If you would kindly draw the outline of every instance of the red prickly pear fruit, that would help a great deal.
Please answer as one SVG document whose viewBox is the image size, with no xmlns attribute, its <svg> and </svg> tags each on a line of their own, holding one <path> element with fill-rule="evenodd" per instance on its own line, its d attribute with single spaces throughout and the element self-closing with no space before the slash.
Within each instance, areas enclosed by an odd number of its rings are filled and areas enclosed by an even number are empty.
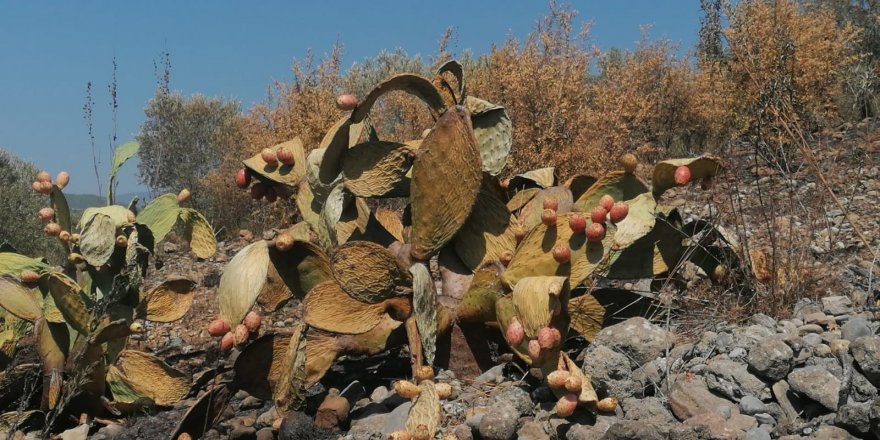
<svg viewBox="0 0 880 440">
<path fill-rule="evenodd" d="M 559 399 L 555 405 L 554 410 L 557 415 L 561 417 L 568 417 L 572 415 L 577 406 L 578 400 L 577 396 L 573 394 L 566 394 Z"/>
<path fill-rule="evenodd" d="M 64 189 L 68 184 L 70 180 L 70 176 L 68 172 L 64 171 L 61 171 L 56 177 L 56 184 L 59 188 L 60 189 Z"/>
<path fill-rule="evenodd" d="M 505 333 L 505 337 L 509 345 L 513 347 L 520 345 L 525 337 L 524 329 L 521 323 L 515 318 L 513 318 L 508 325 Z"/>
<path fill-rule="evenodd" d="M 527 233 L 525 226 L 521 221 L 516 221 L 518 222 L 511 226 L 513 227 L 516 241 L 518 243 L 522 241 Z"/>
<path fill-rule="evenodd" d="M 191 195 L 191 193 L 186 187 L 179 192 L 177 199 L 178 204 L 182 204 L 186 202 L 190 199 Z"/>
<path fill-rule="evenodd" d="M 713 184 L 713 180 L 712 178 L 707 176 L 702 179 L 700 185 L 702 190 L 708 190 L 712 188 Z"/>
<path fill-rule="evenodd" d="M 210 335 L 216 337 L 223 336 L 230 332 L 230 325 L 224 320 L 218 318 L 211 322 L 208 327 L 208 331 Z"/>
<path fill-rule="evenodd" d="M 500 182 L 500 187 L 505 190 L 508 190 L 509 188 L 510 183 L 510 179 L 505 179 L 501 181 Z"/>
<path fill-rule="evenodd" d="M 568 246 L 564 244 L 558 244 L 553 248 L 552 252 L 554 260 L 559 263 L 562 264 L 569 262 L 571 258 L 571 252 Z"/>
<path fill-rule="evenodd" d="M 350 111 L 355 109 L 358 103 L 357 97 L 351 94 L 344 94 L 337 96 L 336 101 L 337 108 L 343 111 Z"/>
<path fill-rule="evenodd" d="M 36 272 L 29 270 L 23 270 L 20 275 L 20 279 L 23 284 L 33 284 L 38 282 L 39 276 Z"/>
<path fill-rule="evenodd" d="M 532 360 L 536 362 L 540 359 L 541 355 L 541 347 L 537 339 L 533 339 L 528 342 L 528 353 Z"/>
<path fill-rule="evenodd" d="M 573 233 L 577 234 L 581 234 L 585 232 L 586 228 L 586 220 L 582 214 L 576 213 L 569 216 L 569 226 Z"/>
<path fill-rule="evenodd" d="M 231 332 L 226 332 L 222 337 L 219 345 L 222 352 L 226 352 L 232 349 L 235 344 L 235 335 Z"/>
<path fill-rule="evenodd" d="M 260 200 L 266 195 L 267 191 L 267 186 L 261 182 L 258 182 L 251 187 L 250 192 L 252 198 L 256 200 Z"/>
<path fill-rule="evenodd" d="M 548 197 L 543 200 L 543 209 L 550 209 L 556 211 L 558 210 L 558 202 L 557 198 L 553 197 Z"/>
<path fill-rule="evenodd" d="M 600 223 L 591 223 L 587 229 L 586 233 L 588 241 L 593 243 L 600 242 L 605 238 L 605 227 Z"/>
<path fill-rule="evenodd" d="M 551 349 L 556 347 L 560 344 L 561 340 L 561 335 L 558 329 L 551 327 L 543 327 L 538 331 L 537 340 L 541 349 Z"/>
<path fill-rule="evenodd" d="M 547 380 L 548 384 L 551 388 L 556 389 L 560 389 L 565 387 L 566 382 L 571 375 L 568 371 L 562 370 L 556 370 L 547 375 Z"/>
<path fill-rule="evenodd" d="M 44 231 L 48 236 L 57 237 L 60 233 L 61 231 L 61 227 L 56 223 L 49 223 L 44 226 Z"/>
<path fill-rule="evenodd" d="M 278 165 L 278 159 L 277 155 L 274 150 L 268 148 L 264 148 L 261 152 L 261 157 L 263 161 L 270 165 Z"/>
<path fill-rule="evenodd" d="M 602 206 L 596 206 L 590 215 L 592 223 L 602 224 L 605 222 L 608 211 Z"/>
<path fill-rule="evenodd" d="M 613 206 L 609 213 L 609 218 L 612 223 L 615 224 L 625 219 L 628 213 L 628 205 L 623 202 L 616 202 Z"/>
<path fill-rule="evenodd" d="M 582 380 L 580 376 L 574 375 L 570 375 L 568 379 L 565 381 L 564 386 L 566 390 L 572 393 L 580 393 L 582 388 Z"/>
<path fill-rule="evenodd" d="M 59 240 L 60 240 L 65 243 L 70 242 L 71 238 L 71 233 L 67 231 L 62 230 L 59 234 L 58 236 Z"/>
<path fill-rule="evenodd" d="M 40 187 L 38 192 L 42 193 L 40 194 L 48 195 L 52 193 L 53 187 L 52 182 L 43 181 L 38 183 Z"/>
<path fill-rule="evenodd" d="M 633 154 L 629 153 L 624 153 L 620 159 L 620 163 L 626 173 L 633 174 L 636 170 L 638 163 L 637 158 Z"/>
<path fill-rule="evenodd" d="M 38 215 L 39 217 L 42 221 L 47 222 L 51 221 L 54 217 L 55 212 L 52 208 L 46 207 L 39 210 Z"/>
<path fill-rule="evenodd" d="M 676 168 L 674 175 L 674 180 L 677 186 L 681 186 L 685 185 L 690 182 L 691 176 L 691 172 L 688 166 L 680 166 Z"/>
<path fill-rule="evenodd" d="M 51 177 L 49 173 L 43 170 L 39 171 L 35 179 L 39 182 L 50 182 L 51 184 Z"/>
<path fill-rule="evenodd" d="M 275 241 L 275 246 L 278 251 L 286 252 L 290 250 L 294 245 L 295 241 L 293 237 L 289 233 L 285 232 L 281 232 L 276 236 Z"/>
<path fill-rule="evenodd" d="M 42 193 L 41 186 L 41 182 L 37 181 L 33 181 L 35 182 L 32 182 L 32 187 L 34 191 L 38 193 Z"/>
<path fill-rule="evenodd" d="M 557 211 L 550 209 L 544 209 L 542 212 L 541 219 L 542 223 L 548 226 L 552 226 L 556 225 L 557 219 Z"/>
<path fill-rule="evenodd" d="M 115 243 L 116 247 L 124 248 L 127 247 L 128 243 L 127 237 L 123 236 L 125 235 L 121 235 L 116 237 L 116 239 Z"/>
<path fill-rule="evenodd" d="M 277 152 L 277 157 L 280 162 L 285 165 L 293 166 L 295 162 L 295 158 L 294 157 L 293 152 L 282 146 Z"/>
<path fill-rule="evenodd" d="M 612 196 L 608 194 L 604 194 L 600 199 L 598 203 L 599 206 L 603 207 L 606 211 L 610 211 L 614 203 L 614 200 Z"/>
<path fill-rule="evenodd" d="M 188 433 L 184 432 L 178 436 L 176 440 L 192 440 L 192 438 Z"/>
<path fill-rule="evenodd" d="M 244 317 L 243 323 L 252 334 L 258 331 L 261 323 L 261 317 L 259 313 L 255 311 L 251 311 Z"/>
<path fill-rule="evenodd" d="M 273 203 L 277 201 L 278 197 L 277 191 L 274 186 L 269 186 L 266 190 L 265 198 L 268 203 Z"/>
<path fill-rule="evenodd" d="M 509 265 L 512 260 L 514 255 L 513 252 L 509 251 L 505 251 L 500 255 L 499 259 L 500 263 L 506 267 Z"/>
<path fill-rule="evenodd" d="M 612 397 L 607 397 L 600 400 L 596 405 L 597 409 L 602 412 L 612 412 L 617 408 L 618 402 L 616 398 Z"/>
<path fill-rule="evenodd" d="M 240 345 L 247 341 L 249 337 L 249 331 L 247 327 L 243 324 L 238 324 L 235 328 L 233 332 L 234 340 L 235 345 Z"/>
<path fill-rule="evenodd" d="M 248 174 L 246 169 L 242 168 L 236 173 L 235 180 L 236 186 L 242 189 L 246 189 L 250 184 L 250 175 Z"/>
</svg>

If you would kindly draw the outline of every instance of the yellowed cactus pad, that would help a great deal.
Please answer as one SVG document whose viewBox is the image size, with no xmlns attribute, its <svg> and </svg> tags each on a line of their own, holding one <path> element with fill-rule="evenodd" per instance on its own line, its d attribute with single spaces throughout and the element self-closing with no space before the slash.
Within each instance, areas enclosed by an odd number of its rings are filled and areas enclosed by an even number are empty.
<svg viewBox="0 0 880 440">
<path fill-rule="evenodd" d="M 536 337 L 538 330 L 549 325 L 554 313 L 554 309 L 558 310 L 567 301 L 568 289 L 567 278 L 563 277 L 544 276 L 521 278 L 514 288 L 511 296 L 516 314 L 523 326 L 526 335 L 530 337 Z"/>
<path fill-rule="evenodd" d="M 128 385 L 135 391 L 150 398 L 158 405 L 166 406 L 174 404 L 187 395 L 190 387 L 190 381 L 185 374 L 169 366 L 156 356 L 135 350 L 124 350 L 120 354 L 116 365 Z"/>
<path fill-rule="evenodd" d="M 344 152 L 341 159 L 341 166 L 344 184 L 347 189 L 357 196 L 362 197 L 400 197 L 409 195 L 409 180 L 406 176 L 413 162 L 412 149 L 407 145 L 393 142 L 375 141 L 357 145 Z"/>
<path fill-rule="evenodd" d="M 227 265 L 221 277 L 217 295 L 221 318 L 233 325 L 241 321 L 253 305 L 267 279 L 268 267 L 270 263 L 267 241 L 261 240 L 249 245 L 239 251 Z"/>
<path fill-rule="evenodd" d="M 333 274 L 343 290 L 356 300 L 367 303 L 377 303 L 387 298 L 411 292 L 412 281 L 408 272 L 400 268 L 394 255 L 381 245 L 367 241 L 352 241 L 339 247 L 332 259 Z"/>
<path fill-rule="evenodd" d="M 571 321 L 571 327 L 580 334 L 588 341 L 592 341 L 593 337 L 600 331 L 604 322 L 605 313 L 605 309 L 590 293 L 576 298 L 573 298 L 568 301 L 568 310 Z"/>
<path fill-rule="evenodd" d="M 439 398 L 434 383 L 427 379 L 419 384 L 420 391 L 419 395 L 415 398 L 409 412 L 405 426 L 407 432 L 414 436 L 421 434 L 427 433 L 429 438 L 434 438 L 440 423 L 442 416 L 442 410 L 440 405 Z"/>
<path fill-rule="evenodd" d="M 268 164 L 262 159 L 262 155 L 259 153 L 243 161 L 244 166 L 252 171 L 269 180 L 277 183 L 292 186 L 297 185 L 301 179 L 305 176 L 306 158 L 304 147 L 302 141 L 298 136 L 293 139 L 277 145 L 268 148 L 276 152 L 282 148 L 284 148 L 292 152 L 294 156 L 294 166 L 286 165 L 279 163 L 275 165 Z"/>
<path fill-rule="evenodd" d="M 384 303 L 370 304 L 359 301 L 348 295 L 337 282 L 334 280 L 321 283 L 313 288 L 306 296 L 303 303 L 305 322 L 312 326 L 325 331 L 344 334 L 359 334 L 364 333 L 375 327 L 385 315 L 385 307 Z"/>
<path fill-rule="evenodd" d="M 380 207 L 374 213 L 374 215 L 377 220 L 387 232 L 393 236 L 397 241 L 404 242 L 404 236 L 403 232 L 404 228 L 401 218 L 396 212 L 389 209 Z"/>
<path fill-rule="evenodd" d="M 516 220 L 503 202 L 489 192 L 480 191 L 471 214 L 456 236 L 453 242 L 456 252 L 466 267 L 473 271 L 483 264 L 489 261 L 497 261 L 505 251 L 513 251 L 516 247 L 516 241 L 515 228 Z"/>
<path fill-rule="evenodd" d="M 152 289 L 146 296 L 146 319 L 158 322 L 171 322 L 181 318 L 189 311 L 193 301 L 193 293 L 196 283 L 190 279 L 179 277 L 166 280 L 158 286 Z"/>
</svg>

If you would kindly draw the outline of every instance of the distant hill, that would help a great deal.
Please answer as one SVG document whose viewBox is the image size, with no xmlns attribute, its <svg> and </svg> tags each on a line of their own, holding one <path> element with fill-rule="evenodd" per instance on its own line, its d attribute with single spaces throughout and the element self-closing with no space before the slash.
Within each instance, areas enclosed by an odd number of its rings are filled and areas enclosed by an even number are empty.
<svg viewBox="0 0 880 440">
<path fill-rule="evenodd" d="M 81 212 L 87 208 L 91 207 L 106 206 L 106 198 L 93 194 L 65 194 L 67 200 L 71 211 L 77 212 Z M 119 194 L 116 197 L 117 203 L 121 205 L 127 205 L 135 197 L 139 197 L 141 201 L 138 206 L 142 207 L 144 201 L 149 199 L 149 193 L 145 191 L 141 192 L 135 192 Z"/>
</svg>

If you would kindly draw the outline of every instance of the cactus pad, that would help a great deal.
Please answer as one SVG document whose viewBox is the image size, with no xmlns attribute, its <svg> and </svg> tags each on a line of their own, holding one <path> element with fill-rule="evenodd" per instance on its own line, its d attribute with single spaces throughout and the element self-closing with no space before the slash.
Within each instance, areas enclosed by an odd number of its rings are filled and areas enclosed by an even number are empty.
<svg viewBox="0 0 880 440">
<path fill-rule="evenodd" d="M 305 387 L 307 357 L 306 348 L 307 342 L 305 333 L 306 329 L 305 324 L 296 325 L 292 334 L 289 339 L 282 363 L 277 385 L 273 394 L 273 398 L 276 408 L 283 414 L 290 410 L 301 409 L 305 402 Z"/>
<path fill-rule="evenodd" d="M 654 167 L 652 180 L 653 192 L 656 197 L 660 197 L 667 189 L 677 186 L 674 180 L 674 176 L 676 169 L 680 166 L 686 166 L 690 169 L 691 175 L 691 183 L 701 179 L 713 177 L 723 170 L 720 159 L 710 155 L 703 156 L 694 158 L 666 160 L 658 163 Z"/>
<path fill-rule="evenodd" d="M 386 307 L 384 303 L 370 304 L 359 301 L 349 296 L 335 280 L 323 282 L 314 287 L 306 296 L 303 302 L 304 312 L 304 321 L 310 325 L 319 329 L 336 333 L 349 334 L 358 334 L 367 332 L 378 324 L 386 313 Z"/>
<path fill-rule="evenodd" d="M 428 379 L 419 384 L 420 393 L 415 398 L 408 414 L 405 426 L 407 432 L 414 436 L 427 434 L 427 437 L 420 437 L 429 439 L 434 438 L 439 427 L 442 416 L 442 410 L 440 405 L 439 398 L 434 383 Z"/>
<path fill-rule="evenodd" d="M 333 279 L 331 264 L 326 254 L 317 246 L 311 242 L 295 239 L 293 247 L 287 251 L 280 251 L 276 248 L 269 249 L 269 257 L 273 267 L 277 272 L 280 278 L 293 295 L 300 299 L 304 298 L 309 291 L 320 283 Z"/>
<path fill-rule="evenodd" d="M 164 238 L 174 227 L 177 222 L 180 215 L 180 208 L 175 194 L 165 194 L 153 200 L 138 214 L 137 218 L 138 222 L 145 225 L 152 231 L 154 239 L 156 243 L 161 242 Z"/>
<path fill-rule="evenodd" d="M 581 335 L 588 341 L 592 341 L 593 337 L 600 331 L 604 322 L 605 314 L 605 309 L 591 294 L 587 294 L 568 300 L 568 311 L 571 321 L 571 328 Z"/>
<path fill-rule="evenodd" d="M 409 272 L 399 267 L 395 257 L 385 248 L 378 244 L 366 241 L 353 241 L 340 246 L 332 259 L 332 264 L 334 276 L 346 293 L 356 300 L 366 303 L 376 303 L 391 297 L 411 293 L 411 278 Z"/>
<path fill-rule="evenodd" d="M 506 163 L 512 144 L 512 124 L 504 107 L 490 103 L 481 99 L 467 96 L 464 103 L 471 113 L 471 117 L 474 135 L 480 150 L 480 154 L 484 172 L 494 175 L 499 175 Z"/>
<path fill-rule="evenodd" d="M 429 257 L 451 240 L 465 222 L 477 197 L 482 179 L 479 153 L 469 119 L 469 112 L 462 107 L 454 107 L 446 112 L 424 140 L 413 166 L 413 179 L 411 185 L 412 229 L 411 236 L 413 257 L 420 260 Z"/>
<path fill-rule="evenodd" d="M 498 260 L 505 251 L 513 251 L 516 247 L 516 238 L 513 226 L 516 224 L 516 220 L 503 202 L 489 192 L 481 191 L 478 196 L 471 214 L 454 239 L 453 244 L 458 255 L 466 266 L 472 271 L 487 261 Z"/>
<path fill-rule="evenodd" d="M 290 186 L 296 186 L 300 180 L 304 178 L 306 167 L 306 156 L 302 141 L 298 136 L 291 140 L 268 148 L 276 152 L 282 148 L 285 148 L 293 153 L 294 159 L 294 165 L 290 166 L 279 163 L 276 165 L 271 165 L 265 162 L 262 158 L 262 154 L 257 154 L 243 161 L 243 165 L 254 173 L 269 181 Z"/>
<path fill-rule="evenodd" d="M 553 186 L 538 191 L 523 208 L 519 216 L 520 222 L 524 225 L 527 230 L 531 229 L 541 222 L 542 213 L 544 209 L 543 205 L 546 200 L 555 198 L 558 204 L 557 215 L 565 214 L 571 211 L 573 203 L 572 195 L 569 189 L 562 186 Z"/>
<path fill-rule="evenodd" d="M 283 374 L 285 363 L 289 361 L 288 356 L 288 348 L 291 341 L 291 335 L 279 334 L 266 334 L 252 341 L 244 348 L 236 359 L 233 368 L 235 372 L 235 386 L 260 399 L 271 399 L 280 379 Z M 301 325 L 297 325 L 294 329 L 293 337 L 301 332 Z"/>
<path fill-rule="evenodd" d="M 433 364 L 434 357 L 436 350 L 437 318 L 437 295 L 434 283 L 427 265 L 422 263 L 415 263 L 409 268 L 413 281 L 413 306 L 426 362 L 429 365 Z"/>
<path fill-rule="evenodd" d="M 496 321 L 495 302 L 503 295 L 503 286 L 501 282 L 501 274 L 504 268 L 493 262 L 482 266 L 476 271 L 469 288 L 456 308 L 456 317 L 459 322 L 466 323 L 482 323 Z"/>
<path fill-rule="evenodd" d="M 121 374 L 121 379 L 134 391 L 149 398 L 157 404 L 165 406 L 172 405 L 187 395 L 190 387 L 190 381 L 185 374 L 169 366 L 156 356 L 135 350 L 124 350 L 119 355 L 116 366 Z"/>
<path fill-rule="evenodd" d="M 190 243 L 190 247 L 192 251 L 198 258 L 205 259 L 212 257 L 216 252 L 217 248 L 217 242 L 212 228 L 202 214 L 195 210 L 190 208 L 183 208 L 180 210 L 182 219 L 184 223 L 184 238 Z"/>
<path fill-rule="evenodd" d="M 546 167 L 539 169 L 533 170 L 511 177 L 508 186 L 508 191 L 521 191 L 530 188 L 547 188 L 556 185 L 557 179 L 554 167 Z"/>
<path fill-rule="evenodd" d="M 519 210 L 525 206 L 537 193 L 541 191 L 541 188 L 528 188 L 517 192 L 511 197 L 507 203 L 507 207 L 511 212 L 515 212 Z"/>
<path fill-rule="evenodd" d="M 353 194 L 360 197 L 405 197 L 409 195 L 409 180 L 407 174 L 413 163 L 413 150 L 408 145 L 391 142 L 376 141 L 356 145 L 345 151 L 341 158 L 341 166 L 344 186 Z"/>
<path fill-rule="evenodd" d="M 598 204 L 598 202 L 603 195 L 610 195 L 616 201 L 623 201 L 632 199 L 641 194 L 649 191 L 647 185 L 637 176 L 620 171 L 614 171 L 608 173 L 597 181 L 591 186 L 579 197 L 575 203 L 575 208 L 584 212 L 591 212 Z"/>
<path fill-rule="evenodd" d="M 0 275 L 18 277 L 22 271 L 28 270 L 41 274 L 49 270 L 50 266 L 40 260 L 32 258 L 12 252 L 0 252 Z"/>
<path fill-rule="evenodd" d="M 44 274 L 40 278 L 40 286 L 43 291 L 48 291 L 51 295 L 55 305 L 62 315 L 67 323 L 78 332 L 84 334 L 88 334 L 91 329 L 91 322 L 92 318 L 86 303 L 86 298 L 81 289 L 77 284 L 64 275 L 59 273 L 52 272 Z"/>
<path fill-rule="evenodd" d="M 232 325 L 240 322 L 251 308 L 263 287 L 267 277 L 268 267 L 270 260 L 266 242 L 261 240 L 251 244 L 240 250 L 232 259 L 226 267 L 221 277 L 217 293 L 220 312 L 220 317 Z"/>
<path fill-rule="evenodd" d="M 526 336 L 535 337 L 540 329 L 549 325 L 554 317 L 554 310 L 563 310 L 568 301 L 569 287 L 566 277 L 542 276 L 522 278 L 514 287 L 511 297 L 516 316 L 523 326 Z"/>
<path fill-rule="evenodd" d="M 31 290 L 26 288 L 20 284 L 9 279 L 0 277 L 0 307 L 20 319 L 32 322 L 43 316 L 41 303 Z"/>
<path fill-rule="evenodd" d="M 376 85 L 357 106 L 351 115 L 352 122 L 356 123 L 360 122 L 366 118 L 371 108 L 380 97 L 389 92 L 394 91 L 402 91 L 417 97 L 427 104 L 430 111 L 434 119 L 437 119 L 441 111 L 446 107 L 442 97 L 430 80 L 414 74 L 403 73 L 392 76 Z"/>
<path fill-rule="evenodd" d="M 146 310 L 146 319 L 158 322 L 172 322 L 177 320 L 184 316 L 191 306 L 193 301 L 193 291 L 196 285 L 195 281 L 185 278 L 179 277 L 166 280 L 158 286 L 154 288 L 147 294 L 143 305 Z"/>
<path fill-rule="evenodd" d="M 395 212 L 389 209 L 380 207 L 373 213 L 376 219 L 388 233 L 398 241 L 404 242 L 404 237 L 403 232 L 404 228 L 400 216 Z"/>
<path fill-rule="evenodd" d="M 109 259 L 115 249 L 116 237 L 116 225 L 114 221 L 111 217 L 101 213 L 96 213 L 92 217 L 86 224 L 82 231 L 79 246 L 80 252 L 83 256 L 88 264 L 97 267 L 104 265 Z"/>
</svg>

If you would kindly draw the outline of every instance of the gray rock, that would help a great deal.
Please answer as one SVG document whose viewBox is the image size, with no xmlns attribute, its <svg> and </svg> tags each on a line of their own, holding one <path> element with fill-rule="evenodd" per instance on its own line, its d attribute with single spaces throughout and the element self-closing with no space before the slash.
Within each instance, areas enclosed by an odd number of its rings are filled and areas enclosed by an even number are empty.
<svg viewBox="0 0 880 440">
<path fill-rule="evenodd" d="M 115 424 L 115 423 L 103 427 L 98 430 L 96 434 L 105 436 L 105 438 L 114 438 L 123 434 L 125 427 L 121 424 Z"/>
<path fill-rule="evenodd" d="M 758 313 L 750 317 L 750 321 L 752 324 L 759 325 L 763 326 L 771 330 L 775 331 L 777 323 L 773 318 L 769 316 L 762 313 Z"/>
<path fill-rule="evenodd" d="M 869 336 L 873 333 L 866 319 L 860 317 L 856 317 L 849 320 L 841 326 L 841 338 L 850 341 L 854 341 L 860 337 Z"/>
<path fill-rule="evenodd" d="M 474 379 L 474 384 L 491 383 L 499 383 L 503 382 L 503 374 L 504 364 L 494 366 Z"/>
<path fill-rule="evenodd" d="M 861 435 L 865 435 L 869 433 L 870 429 L 870 411 L 871 403 L 867 402 L 864 403 L 850 402 L 839 407 L 834 422 L 838 426 Z"/>
<path fill-rule="evenodd" d="M 802 336 L 811 333 L 823 333 L 823 327 L 817 324 L 806 324 L 798 327 L 798 334 Z"/>
<path fill-rule="evenodd" d="M 819 428 L 808 438 L 812 440 L 858 440 L 844 429 L 833 426 L 826 425 Z"/>
<path fill-rule="evenodd" d="M 821 299 L 822 303 L 822 308 L 825 313 L 831 315 L 842 315 L 852 313 L 852 301 L 847 296 L 832 296 L 830 297 L 825 297 Z"/>
<path fill-rule="evenodd" d="M 709 412 L 696 415 L 684 421 L 684 425 L 699 427 L 707 432 L 708 438 L 717 439 L 735 439 L 744 434 L 744 430 L 741 429 L 728 423 L 728 419 L 726 419 L 718 413 Z"/>
<path fill-rule="evenodd" d="M 705 375 L 708 388 L 734 400 L 746 395 L 758 396 L 761 400 L 770 398 L 770 390 L 760 379 L 748 372 L 746 366 L 737 362 L 730 360 L 720 359 L 722 360 L 714 360 L 709 363 Z"/>
<path fill-rule="evenodd" d="M 869 381 L 876 386 L 880 386 L 880 336 L 869 336 L 858 338 L 850 344 L 850 350 L 854 359 L 862 372 Z"/>
<path fill-rule="evenodd" d="M 662 440 L 667 438 L 668 427 L 664 428 L 663 426 L 653 423 L 648 423 L 626 420 L 616 422 L 610 426 L 600 440 Z"/>
<path fill-rule="evenodd" d="M 523 415 L 532 413 L 534 405 L 528 392 L 521 388 L 516 386 L 508 386 L 496 394 L 494 396 L 495 401 L 500 404 L 508 404 L 514 407 L 518 413 L 517 417 Z"/>
<path fill-rule="evenodd" d="M 751 395 L 747 395 L 742 397 L 739 402 L 739 408 L 741 413 L 748 415 L 754 415 L 760 413 L 765 413 L 767 409 L 766 405 L 759 399 Z"/>
<path fill-rule="evenodd" d="M 759 414 L 754 414 L 754 416 L 759 425 L 764 425 L 775 426 L 777 423 L 776 419 L 771 415 L 767 413 L 757 413 Z"/>
<path fill-rule="evenodd" d="M 603 345 L 592 345 L 583 356 L 583 371 L 590 376 L 592 385 L 600 395 L 612 395 L 620 399 L 634 395 L 639 386 L 631 377 L 632 365 L 627 356 Z"/>
<path fill-rule="evenodd" d="M 249 396 L 244 399 L 240 402 L 239 410 L 245 410 L 258 408 L 263 405 L 263 400 L 253 396 Z"/>
<path fill-rule="evenodd" d="M 624 412 L 624 419 L 638 421 L 645 423 L 654 423 L 663 424 L 675 422 L 675 418 L 660 398 L 651 396 L 642 399 L 630 398 L 623 399 L 620 403 L 620 407 Z"/>
<path fill-rule="evenodd" d="M 273 431 L 271 427 L 268 427 L 260 429 L 256 432 L 256 440 L 274 440 L 275 436 Z"/>
<path fill-rule="evenodd" d="M 457 440 L 473 440 L 474 436 L 471 428 L 464 424 L 455 426 L 452 430 L 453 434 Z"/>
<path fill-rule="evenodd" d="M 853 370 L 850 385 L 850 399 L 857 402 L 864 402 L 871 401 L 878 397 L 878 391 L 876 387 L 868 381 L 863 374 L 856 370 Z"/>
<path fill-rule="evenodd" d="M 256 429 L 253 427 L 239 426 L 235 426 L 229 433 L 229 440 L 256 440 Z"/>
<path fill-rule="evenodd" d="M 757 428 L 753 428 L 747 431 L 746 431 L 744 435 L 739 438 L 742 440 L 771 440 L 770 433 L 766 430 L 759 427 Z"/>
<path fill-rule="evenodd" d="M 637 365 L 641 365 L 660 356 L 673 345 L 673 338 L 670 333 L 658 326 L 652 324 L 646 319 L 639 317 L 634 317 L 623 322 L 603 329 L 594 337 L 593 344 L 607 346 L 625 354 Z"/>
<path fill-rule="evenodd" d="M 811 300 L 807 298 L 801 298 L 795 305 L 793 309 L 794 315 L 793 313 L 794 318 L 799 319 L 803 319 L 804 316 L 808 314 L 823 311 L 820 305 L 815 303 Z"/>
<path fill-rule="evenodd" d="M 699 378 L 688 379 L 682 376 L 672 385 L 667 396 L 669 404 L 674 415 L 680 420 L 684 421 L 696 415 L 706 413 L 718 413 L 723 408 L 728 408 L 732 412 L 738 412 L 736 406 L 731 402 L 717 396 L 711 393 L 703 380 Z"/>
<path fill-rule="evenodd" d="M 805 335 L 804 335 L 803 339 L 805 346 L 810 347 L 815 347 L 822 343 L 823 341 L 822 337 L 818 334 L 814 333 L 810 333 Z"/>
<path fill-rule="evenodd" d="M 493 407 L 491 411 L 482 416 L 479 426 L 479 433 L 482 439 L 487 440 L 509 440 L 515 435 L 519 416 L 519 412 L 511 405 L 502 403 Z"/>
<path fill-rule="evenodd" d="M 801 394 L 821 404 L 829 410 L 834 411 L 837 409 L 840 387 L 840 380 L 824 368 L 817 366 L 807 366 L 809 367 L 800 368 L 793 370 L 788 376 L 787 380 L 792 390 Z"/>
<path fill-rule="evenodd" d="M 793 350 L 784 341 L 780 336 L 772 336 L 761 339 L 755 347 L 753 347 L 749 353 L 747 360 L 749 368 L 757 374 L 770 380 L 775 381 L 785 377 L 788 373 L 792 365 L 794 354 Z"/>
<path fill-rule="evenodd" d="M 729 358 L 736 361 L 745 361 L 748 353 L 744 348 L 740 347 L 736 347 L 729 352 L 728 355 Z"/>
<path fill-rule="evenodd" d="M 255 426 L 259 428 L 264 427 L 272 426 L 273 422 L 279 417 L 276 407 L 272 406 L 270 409 L 260 414 L 256 419 Z"/>
<path fill-rule="evenodd" d="M 643 397 L 646 395 L 653 395 L 655 391 L 659 388 L 665 374 L 665 371 L 661 367 L 659 360 L 665 358 L 661 358 L 654 361 L 649 362 L 636 369 L 632 373 L 632 380 L 638 385 L 635 392 L 635 397 Z"/>
<path fill-rule="evenodd" d="M 375 388 L 371 394 L 370 399 L 374 402 L 380 402 L 384 400 L 390 394 L 388 389 L 384 386 L 380 386 Z"/>
<path fill-rule="evenodd" d="M 516 431 L 517 440 L 550 440 L 550 436 L 545 432 L 543 427 L 537 422 L 533 420 L 530 420 L 523 423 L 519 430 Z"/>
</svg>

